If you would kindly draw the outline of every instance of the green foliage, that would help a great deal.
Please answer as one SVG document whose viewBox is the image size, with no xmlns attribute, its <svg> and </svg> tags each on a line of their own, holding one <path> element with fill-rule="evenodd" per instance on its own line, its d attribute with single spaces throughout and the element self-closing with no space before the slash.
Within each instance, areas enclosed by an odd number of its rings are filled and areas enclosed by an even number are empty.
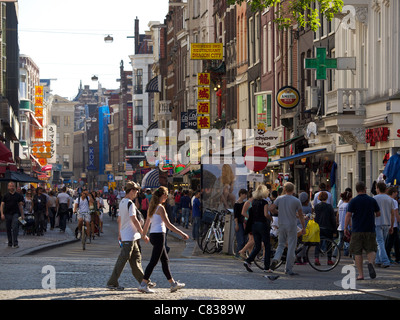
<svg viewBox="0 0 400 320">
<path fill-rule="evenodd" d="M 228 5 L 237 4 L 241 5 L 244 2 L 249 2 L 252 11 L 257 11 L 262 10 L 268 7 L 275 7 L 275 23 L 281 28 L 290 28 L 297 24 L 300 27 L 305 27 L 309 26 L 315 32 L 320 26 L 320 16 L 326 17 L 329 22 L 334 18 L 334 14 L 342 11 L 343 4 L 343 0 L 248 0 L 227 0 Z M 313 4 L 319 3 L 319 8 Z M 287 2 L 287 5 L 282 3 Z"/>
</svg>

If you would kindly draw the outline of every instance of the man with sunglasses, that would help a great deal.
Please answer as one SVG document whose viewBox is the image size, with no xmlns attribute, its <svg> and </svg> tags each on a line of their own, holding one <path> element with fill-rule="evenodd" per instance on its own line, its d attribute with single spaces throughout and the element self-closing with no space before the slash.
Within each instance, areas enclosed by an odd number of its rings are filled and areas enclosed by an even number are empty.
<svg viewBox="0 0 400 320">
<path fill-rule="evenodd" d="M 120 241 L 121 251 L 114 268 L 112 274 L 107 283 L 107 288 L 110 290 L 116 290 L 120 291 L 125 289 L 119 285 L 118 280 L 128 260 L 132 270 L 132 274 L 140 284 L 144 275 L 141 263 L 141 253 L 139 241 L 143 238 L 146 242 L 150 241 L 147 235 L 143 233 L 142 227 L 138 219 L 137 214 L 138 210 L 133 202 L 137 195 L 138 190 L 140 190 L 140 187 L 136 182 L 128 181 L 125 187 L 125 196 L 121 201 L 119 205 L 119 213 L 118 220 L 119 233 L 118 240 Z M 150 282 L 153 287 L 156 285 Z"/>
</svg>

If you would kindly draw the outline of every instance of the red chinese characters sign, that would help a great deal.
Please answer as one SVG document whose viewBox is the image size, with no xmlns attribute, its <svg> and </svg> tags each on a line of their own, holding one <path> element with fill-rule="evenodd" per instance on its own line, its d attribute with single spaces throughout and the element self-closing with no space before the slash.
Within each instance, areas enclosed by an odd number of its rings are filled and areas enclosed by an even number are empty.
<svg viewBox="0 0 400 320">
<path fill-rule="evenodd" d="M 198 100 L 210 100 L 210 87 L 199 87 L 198 90 Z"/>
<path fill-rule="evenodd" d="M 133 149 L 133 134 L 132 132 L 128 132 L 127 137 L 127 149 Z"/>
<path fill-rule="evenodd" d="M 198 120 L 197 118 L 198 124 L 198 129 L 209 129 L 210 127 L 210 117 L 208 116 L 198 116 Z"/>
<path fill-rule="evenodd" d="M 386 128 L 379 128 L 367 129 L 366 132 L 366 142 L 370 144 L 371 146 L 375 146 L 376 144 L 376 142 L 387 141 L 390 133 L 388 128 L 384 127 Z"/>
<path fill-rule="evenodd" d="M 132 129 L 133 127 L 133 108 L 132 106 L 128 106 L 127 109 L 127 127 L 128 129 Z"/>
<path fill-rule="evenodd" d="M 198 73 L 198 85 L 201 86 L 209 86 L 211 82 L 211 78 L 210 73 Z"/>
<path fill-rule="evenodd" d="M 210 112 L 210 103 L 209 101 L 206 101 L 202 102 L 198 102 L 197 107 L 197 114 L 209 114 Z"/>
</svg>

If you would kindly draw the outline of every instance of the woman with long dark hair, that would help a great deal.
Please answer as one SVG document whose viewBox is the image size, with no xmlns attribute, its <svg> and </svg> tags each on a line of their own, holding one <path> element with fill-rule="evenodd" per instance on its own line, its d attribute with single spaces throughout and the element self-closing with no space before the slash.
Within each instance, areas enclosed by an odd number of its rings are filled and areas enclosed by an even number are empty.
<svg viewBox="0 0 400 320">
<path fill-rule="evenodd" d="M 154 293 L 154 290 L 150 289 L 148 285 L 149 280 L 154 268 L 157 264 L 160 259 L 161 261 L 163 272 L 171 286 L 171 292 L 174 292 L 186 286 L 185 284 L 174 280 L 171 274 L 169 266 L 169 260 L 165 245 L 166 231 L 167 228 L 172 231 L 182 236 L 183 240 L 187 240 L 189 236 L 171 224 L 163 204 L 167 200 L 168 194 L 168 189 L 164 187 L 159 187 L 153 194 L 149 205 L 148 214 L 143 230 L 143 234 L 146 234 L 150 227 L 150 241 L 153 246 L 152 254 L 150 261 L 145 270 L 143 280 L 138 289 L 140 292 L 147 293 Z"/>
</svg>

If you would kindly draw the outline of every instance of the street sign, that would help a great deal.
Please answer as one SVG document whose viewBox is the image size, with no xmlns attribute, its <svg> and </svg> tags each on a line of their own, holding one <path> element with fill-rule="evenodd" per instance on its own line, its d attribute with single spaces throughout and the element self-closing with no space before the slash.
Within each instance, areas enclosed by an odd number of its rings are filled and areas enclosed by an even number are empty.
<svg viewBox="0 0 400 320">
<path fill-rule="evenodd" d="M 113 182 L 114 182 L 114 176 L 111 174 L 109 174 L 108 177 L 108 181 Z"/>
<path fill-rule="evenodd" d="M 268 153 L 267 152 L 264 148 L 258 147 L 253 147 L 249 149 L 248 149 L 245 154 L 245 164 L 247 168 L 253 171 L 257 172 L 263 170 L 267 165 L 269 161 Z"/>
<path fill-rule="evenodd" d="M 264 175 L 262 174 L 258 174 L 252 173 L 247 176 L 247 181 L 250 182 L 258 182 L 262 183 L 264 180 Z"/>
<path fill-rule="evenodd" d="M 319 80 L 326 80 L 327 78 L 327 69 L 337 69 L 338 67 L 338 63 L 337 59 L 331 59 L 327 58 L 327 49 L 323 47 L 319 47 L 317 48 L 316 49 L 316 54 L 317 58 L 315 59 L 305 59 L 305 69 L 315 69 L 317 70 L 316 75 L 316 79 Z"/>
</svg>

